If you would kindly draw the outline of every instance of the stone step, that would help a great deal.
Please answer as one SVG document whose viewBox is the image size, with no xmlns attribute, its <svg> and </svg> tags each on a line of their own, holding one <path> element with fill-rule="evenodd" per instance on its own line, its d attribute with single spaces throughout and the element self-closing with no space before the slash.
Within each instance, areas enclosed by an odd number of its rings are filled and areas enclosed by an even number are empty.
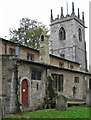
<svg viewBox="0 0 91 120">
<path fill-rule="evenodd" d="M 68 104 L 86 104 L 86 102 L 78 101 L 67 101 Z"/>
<path fill-rule="evenodd" d="M 74 101 L 77 102 L 75 101 L 80 102 L 86 102 L 86 100 L 84 99 L 68 99 L 68 101 Z"/>
</svg>

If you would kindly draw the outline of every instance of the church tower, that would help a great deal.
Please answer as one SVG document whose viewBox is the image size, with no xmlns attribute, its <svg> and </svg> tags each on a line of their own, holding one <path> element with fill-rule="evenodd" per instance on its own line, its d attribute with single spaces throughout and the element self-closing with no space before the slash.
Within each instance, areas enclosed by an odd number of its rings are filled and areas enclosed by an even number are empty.
<svg viewBox="0 0 91 120">
<path fill-rule="evenodd" d="M 72 2 L 72 11 L 71 15 L 67 14 L 65 18 L 63 12 L 63 7 L 61 7 L 61 14 L 59 18 L 59 14 L 56 19 L 53 19 L 53 14 L 51 9 L 51 17 L 50 22 L 51 20 L 50 29 L 50 33 L 51 49 L 51 53 L 57 56 L 59 56 L 67 59 L 73 61 L 77 62 L 81 64 L 81 70 L 82 70 L 86 71 L 87 69 L 87 62 L 86 51 L 85 34 L 85 27 L 86 29 L 85 25 L 84 16 L 84 12 L 82 12 L 82 19 L 80 19 L 79 7 L 78 10 L 78 16 L 75 15 L 74 6 L 74 2 Z"/>
</svg>

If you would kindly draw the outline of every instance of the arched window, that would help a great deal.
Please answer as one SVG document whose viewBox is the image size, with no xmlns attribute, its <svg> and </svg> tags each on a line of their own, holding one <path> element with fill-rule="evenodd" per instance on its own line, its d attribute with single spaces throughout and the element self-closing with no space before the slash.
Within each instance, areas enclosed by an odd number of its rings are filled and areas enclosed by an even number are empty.
<svg viewBox="0 0 91 120">
<path fill-rule="evenodd" d="M 65 40 L 66 39 L 66 35 L 65 30 L 62 26 L 59 31 L 59 40 Z"/>
<path fill-rule="evenodd" d="M 78 30 L 79 41 L 82 41 L 82 35 L 80 27 Z"/>
<path fill-rule="evenodd" d="M 44 41 L 44 35 L 41 36 L 41 41 Z"/>
</svg>

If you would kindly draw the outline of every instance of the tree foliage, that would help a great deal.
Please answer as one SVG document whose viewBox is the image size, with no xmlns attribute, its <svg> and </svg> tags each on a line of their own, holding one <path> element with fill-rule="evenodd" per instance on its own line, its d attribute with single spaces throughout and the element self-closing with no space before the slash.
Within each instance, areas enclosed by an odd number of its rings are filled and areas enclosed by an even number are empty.
<svg viewBox="0 0 91 120">
<path fill-rule="evenodd" d="M 29 46 L 35 48 L 39 48 L 39 45 L 40 35 L 43 33 L 41 32 L 45 33 L 49 38 L 49 35 L 47 35 L 48 31 L 49 31 L 47 27 L 40 22 L 36 21 L 38 20 L 34 20 L 27 18 L 22 18 L 20 21 L 20 25 L 18 29 L 17 30 L 15 29 L 11 29 L 11 27 L 9 31 L 10 33 L 10 40 L 14 42 L 17 42 L 21 44 Z"/>
</svg>

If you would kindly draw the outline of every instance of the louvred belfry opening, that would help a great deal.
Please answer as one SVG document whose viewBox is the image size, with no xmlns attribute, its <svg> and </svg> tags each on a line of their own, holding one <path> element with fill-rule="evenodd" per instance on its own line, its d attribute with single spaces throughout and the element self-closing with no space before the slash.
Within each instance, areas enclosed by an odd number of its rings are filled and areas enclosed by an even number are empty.
<svg viewBox="0 0 91 120">
<path fill-rule="evenodd" d="M 28 105 L 28 89 L 27 80 L 23 80 L 22 83 L 22 90 L 21 88 L 22 92 L 22 105 L 25 107 L 29 106 Z"/>
</svg>

